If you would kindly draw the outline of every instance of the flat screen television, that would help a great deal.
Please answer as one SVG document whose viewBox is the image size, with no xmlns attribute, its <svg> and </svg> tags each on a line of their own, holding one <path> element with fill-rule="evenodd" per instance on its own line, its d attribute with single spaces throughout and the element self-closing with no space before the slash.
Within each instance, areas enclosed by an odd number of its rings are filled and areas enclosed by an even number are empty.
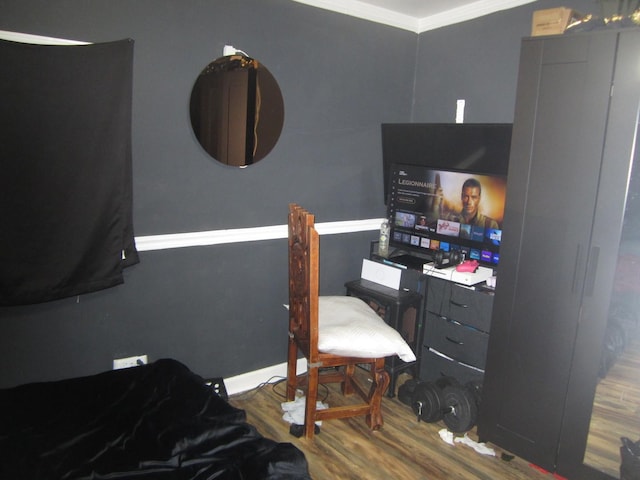
<svg viewBox="0 0 640 480">
<path fill-rule="evenodd" d="M 389 192 L 389 174 L 392 163 L 398 163 L 427 166 L 434 168 L 453 169 L 492 175 L 507 175 L 512 131 L 512 124 L 504 123 L 395 123 L 381 125 L 384 189 L 384 203 L 388 204 Z"/>
<path fill-rule="evenodd" d="M 390 170 L 388 217 L 390 221 L 390 246 L 417 258 L 432 259 L 437 251 L 449 252 L 456 251 L 463 254 L 465 259 L 475 259 L 482 265 L 494 267 L 498 265 L 506 196 L 507 176 L 498 174 L 484 174 L 468 171 L 407 164 L 392 164 Z"/>
</svg>

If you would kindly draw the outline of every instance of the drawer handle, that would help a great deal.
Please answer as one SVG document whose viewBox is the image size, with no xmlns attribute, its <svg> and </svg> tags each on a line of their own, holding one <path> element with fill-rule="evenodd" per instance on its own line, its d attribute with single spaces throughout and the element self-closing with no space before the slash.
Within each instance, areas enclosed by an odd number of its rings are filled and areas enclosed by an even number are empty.
<svg viewBox="0 0 640 480">
<path fill-rule="evenodd" d="M 459 341 L 451 338 L 452 337 L 446 336 L 445 335 L 446 340 L 457 345 L 464 345 L 464 342 Z"/>
<path fill-rule="evenodd" d="M 463 308 L 467 308 L 470 307 L 466 304 L 459 303 L 454 301 L 455 300 L 449 300 L 450 303 L 455 306 Z"/>
<path fill-rule="evenodd" d="M 461 326 L 463 325 L 459 322 L 453 319 L 449 318 L 445 316 L 440 316 L 440 318 L 448 323 L 459 326 Z"/>
</svg>

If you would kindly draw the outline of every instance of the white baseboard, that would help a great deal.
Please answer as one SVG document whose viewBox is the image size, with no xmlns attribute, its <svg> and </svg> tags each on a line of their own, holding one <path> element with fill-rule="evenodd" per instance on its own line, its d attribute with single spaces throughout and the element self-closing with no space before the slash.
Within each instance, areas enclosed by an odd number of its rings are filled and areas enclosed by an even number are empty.
<svg viewBox="0 0 640 480">
<path fill-rule="evenodd" d="M 224 379 L 224 382 L 228 395 L 245 392 L 253 389 L 267 382 L 273 382 L 275 377 L 282 377 L 286 378 L 287 370 L 287 362 L 275 365 Z M 307 363 L 305 358 L 300 358 L 297 363 L 297 370 L 298 374 L 305 372 L 307 367 Z"/>
</svg>

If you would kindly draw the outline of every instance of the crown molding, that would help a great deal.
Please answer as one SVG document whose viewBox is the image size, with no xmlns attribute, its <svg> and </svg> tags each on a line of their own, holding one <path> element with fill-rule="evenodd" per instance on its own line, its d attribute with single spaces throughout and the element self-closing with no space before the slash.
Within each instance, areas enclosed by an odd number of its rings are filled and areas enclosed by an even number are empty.
<svg viewBox="0 0 640 480">
<path fill-rule="evenodd" d="M 500 11 L 517 7 L 537 0 L 478 0 L 467 5 L 422 18 L 411 16 L 356 0 L 292 0 L 299 3 L 340 13 L 410 31 L 418 34 L 430 30 L 462 22 Z"/>
<path fill-rule="evenodd" d="M 383 8 L 368 4 L 358 0 L 293 0 L 293 1 L 315 7 L 324 9 L 374 22 L 383 24 L 417 33 L 418 25 L 418 19 L 414 17 Z"/>
<path fill-rule="evenodd" d="M 418 33 L 424 32 L 474 19 L 500 11 L 513 8 L 537 1 L 538 0 L 478 0 L 478 1 L 437 14 L 419 19 L 418 22 Z"/>
</svg>

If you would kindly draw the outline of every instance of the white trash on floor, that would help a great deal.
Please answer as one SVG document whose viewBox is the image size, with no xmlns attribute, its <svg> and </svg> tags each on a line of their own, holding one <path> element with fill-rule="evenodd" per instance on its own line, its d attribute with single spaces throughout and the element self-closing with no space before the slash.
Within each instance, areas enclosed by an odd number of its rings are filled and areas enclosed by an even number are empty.
<svg viewBox="0 0 640 480">
<path fill-rule="evenodd" d="M 292 401 L 281 403 L 281 407 L 284 413 L 283 419 L 289 423 L 299 425 L 304 425 L 304 420 L 306 400 L 305 396 L 301 396 Z M 327 409 L 329 405 L 317 400 L 317 410 Z M 322 422 L 317 420 L 316 425 L 321 426 Z"/>
<path fill-rule="evenodd" d="M 450 445 L 455 445 L 455 443 L 461 443 L 466 445 L 472 448 L 477 452 L 484 455 L 495 456 L 495 450 L 489 447 L 487 447 L 485 443 L 479 443 L 469 438 L 466 433 L 463 437 L 455 437 L 454 439 L 453 433 L 445 429 L 441 429 L 438 433 L 443 441 Z"/>
</svg>

